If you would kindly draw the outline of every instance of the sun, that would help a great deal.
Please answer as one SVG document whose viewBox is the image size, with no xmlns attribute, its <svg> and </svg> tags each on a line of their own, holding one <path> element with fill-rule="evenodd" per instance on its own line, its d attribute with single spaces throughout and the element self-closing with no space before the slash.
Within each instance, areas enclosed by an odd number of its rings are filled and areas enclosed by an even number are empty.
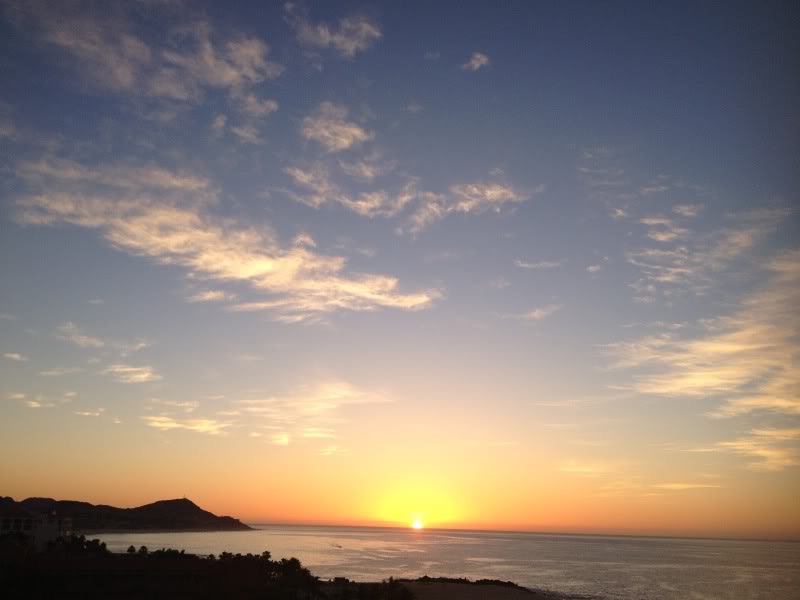
<svg viewBox="0 0 800 600">
<path fill-rule="evenodd" d="M 421 519 L 417 518 L 415 519 L 414 519 L 411 525 L 412 529 L 419 530 L 423 529 L 424 525 Z"/>
</svg>

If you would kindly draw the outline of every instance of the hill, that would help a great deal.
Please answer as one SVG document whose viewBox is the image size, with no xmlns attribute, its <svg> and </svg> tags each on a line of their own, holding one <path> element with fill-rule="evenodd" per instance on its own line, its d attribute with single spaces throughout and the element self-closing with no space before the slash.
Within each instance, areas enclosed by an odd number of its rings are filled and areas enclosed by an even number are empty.
<svg viewBox="0 0 800 600">
<path fill-rule="evenodd" d="M 1 498 L 4 510 L 17 509 L 32 514 L 42 514 L 54 512 L 60 516 L 71 518 L 74 531 L 133 530 L 218 531 L 235 531 L 253 529 L 236 519 L 228 516 L 218 516 L 204 510 L 188 499 L 163 500 L 135 508 L 121 508 L 105 505 L 95 505 L 85 502 L 47 498 L 29 498 L 16 503 L 10 498 Z"/>
</svg>

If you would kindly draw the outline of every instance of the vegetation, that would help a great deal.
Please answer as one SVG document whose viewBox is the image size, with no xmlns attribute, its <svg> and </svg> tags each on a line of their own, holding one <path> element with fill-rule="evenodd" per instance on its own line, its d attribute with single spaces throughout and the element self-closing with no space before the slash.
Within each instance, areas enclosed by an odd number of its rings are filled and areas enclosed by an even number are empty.
<svg viewBox="0 0 800 600">
<path fill-rule="evenodd" d="M 204 557 L 169 548 L 151 551 L 145 545 L 137 549 L 131 545 L 124 554 L 110 553 L 103 542 L 75 536 L 59 539 L 42 552 L 34 552 L 20 535 L 0 536 L 0 587 L 9 598 L 98 599 L 112 598 L 125 600 L 137 598 L 202 600 L 210 598 L 276 600 L 406 600 L 413 597 L 400 583 L 392 581 L 375 584 L 357 584 L 342 579 L 335 582 L 322 582 L 295 558 L 273 560 L 269 551 L 258 554 L 234 554 L 229 552 Z"/>
</svg>

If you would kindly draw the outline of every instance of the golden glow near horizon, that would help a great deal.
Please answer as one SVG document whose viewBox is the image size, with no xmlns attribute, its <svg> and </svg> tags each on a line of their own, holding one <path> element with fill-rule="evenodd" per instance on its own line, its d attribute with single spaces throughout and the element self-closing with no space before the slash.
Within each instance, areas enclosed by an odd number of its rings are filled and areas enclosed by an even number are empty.
<svg viewBox="0 0 800 600">
<path fill-rule="evenodd" d="M 423 521 L 419 518 L 415 518 L 417 519 L 414 519 L 411 525 L 412 529 L 419 530 L 423 529 L 424 527 Z"/>
</svg>

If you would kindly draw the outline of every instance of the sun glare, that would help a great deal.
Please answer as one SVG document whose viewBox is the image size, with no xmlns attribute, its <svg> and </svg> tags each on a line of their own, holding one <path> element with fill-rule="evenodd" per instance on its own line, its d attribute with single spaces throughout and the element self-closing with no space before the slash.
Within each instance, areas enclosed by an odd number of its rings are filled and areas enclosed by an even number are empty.
<svg viewBox="0 0 800 600">
<path fill-rule="evenodd" d="M 421 519 L 414 519 L 411 525 L 412 528 L 416 530 L 420 530 L 424 528 L 424 525 Z"/>
</svg>

